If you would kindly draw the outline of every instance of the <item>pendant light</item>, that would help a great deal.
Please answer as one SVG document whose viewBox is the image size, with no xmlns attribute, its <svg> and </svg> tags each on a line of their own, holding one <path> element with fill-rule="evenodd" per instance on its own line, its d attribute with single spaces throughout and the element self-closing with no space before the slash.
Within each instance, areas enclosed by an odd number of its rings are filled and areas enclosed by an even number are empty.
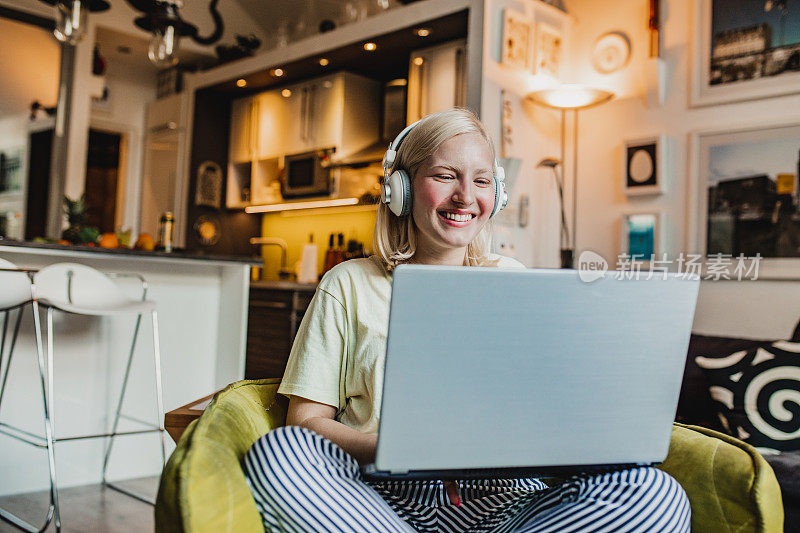
<svg viewBox="0 0 800 533">
<path fill-rule="evenodd" d="M 69 45 L 75 45 L 85 36 L 87 24 L 87 13 L 104 11 L 110 9 L 110 4 L 104 0 L 41 0 L 42 2 L 56 7 L 56 22 L 53 34 L 58 41 Z"/>
<path fill-rule="evenodd" d="M 181 37 L 189 37 L 201 45 L 209 45 L 218 41 L 222 36 L 224 28 L 222 17 L 217 9 L 218 0 L 209 0 L 209 10 L 214 23 L 214 29 L 208 37 L 202 37 L 197 34 L 198 30 L 196 26 L 181 19 L 178 11 L 183 5 L 183 0 L 125 0 L 129 5 L 143 14 L 134 20 L 135 25 L 150 33 L 151 37 L 148 49 L 148 57 L 153 64 L 161 68 L 172 66 L 178 62 L 177 54 Z M 105 0 L 39 0 L 56 8 L 56 25 L 53 33 L 57 40 L 66 44 L 75 45 L 83 38 L 86 32 L 88 12 L 100 12 L 110 9 L 110 4 Z"/>
<path fill-rule="evenodd" d="M 221 16 L 217 10 L 217 4 L 219 0 L 210 0 L 209 9 L 215 25 L 214 30 L 208 37 L 202 37 L 197 34 L 198 30 L 196 26 L 180 18 L 179 10 L 183 5 L 182 0 L 125 0 L 133 7 L 144 14 L 134 20 L 136 26 L 150 33 L 151 37 L 148 49 L 148 57 L 153 64 L 160 68 L 165 68 L 175 65 L 178 61 L 177 54 L 181 37 L 189 37 L 200 44 L 207 45 L 212 44 L 221 38 L 224 26 Z"/>
</svg>

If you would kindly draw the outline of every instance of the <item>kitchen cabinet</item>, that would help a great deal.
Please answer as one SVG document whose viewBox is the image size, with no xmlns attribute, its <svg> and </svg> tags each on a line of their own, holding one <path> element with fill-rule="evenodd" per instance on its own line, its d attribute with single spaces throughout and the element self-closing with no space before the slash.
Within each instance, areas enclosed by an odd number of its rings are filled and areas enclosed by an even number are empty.
<svg viewBox="0 0 800 533">
<path fill-rule="evenodd" d="M 380 82 L 347 72 L 342 72 L 264 92 L 257 96 L 257 122 L 255 137 L 257 141 L 256 158 L 264 159 L 313 150 L 335 147 L 338 154 L 347 154 L 363 148 L 378 140 L 380 93 Z M 232 122 L 232 131 L 245 125 Z M 244 133 L 238 132 L 236 137 L 243 137 Z"/>
<path fill-rule="evenodd" d="M 288 147 L 291 143 L 290 139 L 298 138 L 300 134 L 300 121 L 294 117 L 299 117 L 301 112 L 301 97 L 295 85 L 265 92 L 255 96 L 257 113 L 256 119 L 253 123 L 253 129 L 257 130 L 256 136 L 258 141 L 253 153 L 260 159 L 275 157 L 286 153 Z M 232 139 L 239 126 L 231 122 Z M 281 95 L 283 90 L 288 90 L 288 96 Z"/>
<path fill-rule="evenodd" d="M 183 126 L 187 112 L 187 96 L 184 92 L 159 99 L 148 104 L 146 110 L 146 127 L 141 192 L 139 233 L 149 233 L 154 236 L 158 234 L 159 221 L 161 214 L 167 211 L 173 212 L 176 220 L 175 235 L 175 246 L 183 246 L 183 233 L 186 205 L 185 193 L 186 185 L 183 178 L 183 166 L 185 162 L 187 137 Z"/>
<path fill-rule="evenodd" d="M 264 282 L 251 284 L 250 293 L 245 371 L 245 379 L 256 379 L 274 377 L 282 377 L 297 330 L 314 294 L 315 285 L 277 282 Z"/>
<path fill-rule="evenodd" d="M 282 201 L 278 184 L 284 156 L 321 149 L 335 149 L 334 160 L 358 151 L 376 142 L 379 137 L 380 113 L 380 82 L 347 72 L 340 72 L 305 81 L 276 87 L 256 95 L 235 100 L 232 105 L 226 204 L 227 208 L 242 208 L 252 204 L 277 203 Z"/>
<path fill-rule="evenodd" d="M 254 157 L 258 131 L 256 127 L 258 114 L 257 103 L 257 98 L 253 97 L 247 97 L 232 101 L 231 120 L 231 127 L 229 149 L 229 161 L 232 163 L 241 163 L 250 162 Z"/>
<path fill-rule="evenodd" d="M 409 67 L 407 117 L 408 123 L 415 122 L 428 114 L 466 105 L 466 40 L 461 39 L 411 52 Z"/>
</svg>

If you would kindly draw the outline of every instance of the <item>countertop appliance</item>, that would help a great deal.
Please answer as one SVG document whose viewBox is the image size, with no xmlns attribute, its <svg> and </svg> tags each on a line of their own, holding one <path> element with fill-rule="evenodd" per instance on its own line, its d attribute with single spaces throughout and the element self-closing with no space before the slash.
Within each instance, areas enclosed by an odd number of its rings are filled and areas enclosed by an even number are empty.
<svg viewBox="0 0 800 533">
<path fill-rule="evenodd" d="M 281 183 L 281 190 L 283 198 L 294 198 L 308 196 L 318 196 L 330 194 L 330 172 L 328 166 L 334 149 L 315 150 L 284 156 L 284 178 Z"/>
</svg>

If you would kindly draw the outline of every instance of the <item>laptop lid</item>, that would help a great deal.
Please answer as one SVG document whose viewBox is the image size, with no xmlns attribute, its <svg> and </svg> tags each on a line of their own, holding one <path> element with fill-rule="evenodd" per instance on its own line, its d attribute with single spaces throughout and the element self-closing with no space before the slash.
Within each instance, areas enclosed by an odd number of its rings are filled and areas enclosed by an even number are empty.
<svg viewBox="0 0 800 533">
<path fill-rule="evenodd" d="M 508 270 L 483 268 L 401 265 L 394 271 L 380 425 L 374 470 L 395 473 L 514 468 L 558 472 L 583 465 L 648 464 L 663 461 L 667 453 L 681 382 L 699 282 L 674 275 L 653 274 L 652 279 L 617 279 L 613 271 L 590 283 L 581 282 L 575 270 Z"/>
</svg>

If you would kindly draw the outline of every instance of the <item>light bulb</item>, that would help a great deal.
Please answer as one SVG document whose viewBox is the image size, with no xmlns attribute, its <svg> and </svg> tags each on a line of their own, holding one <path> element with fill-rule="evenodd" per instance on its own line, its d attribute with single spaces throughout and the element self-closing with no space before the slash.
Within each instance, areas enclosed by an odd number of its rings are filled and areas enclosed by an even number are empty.
<svg viewBox="0 0 800 533">
<path fill-rule="evenodd" d="M 165 68 L 177 64 L 178 60 L 177 54 L 179 43 L 179 35 L 177 35 L 174 26 L 170 25 L 161 28 L 154 28 L 151 38 L 148 50 L 148 56 L 151 62 L 156 66 L 160 68 Z"/>
<path fill-rule="evenodd" d="M 61 42 L 71 45 L 75 45 L 83 38 L 86 32 L 87 16 L 88 10 L 81 0 L 65 0 L 57 3 L 56 16 L 56 23 L 53 33 L 56 39 Z"/>
</svg>

